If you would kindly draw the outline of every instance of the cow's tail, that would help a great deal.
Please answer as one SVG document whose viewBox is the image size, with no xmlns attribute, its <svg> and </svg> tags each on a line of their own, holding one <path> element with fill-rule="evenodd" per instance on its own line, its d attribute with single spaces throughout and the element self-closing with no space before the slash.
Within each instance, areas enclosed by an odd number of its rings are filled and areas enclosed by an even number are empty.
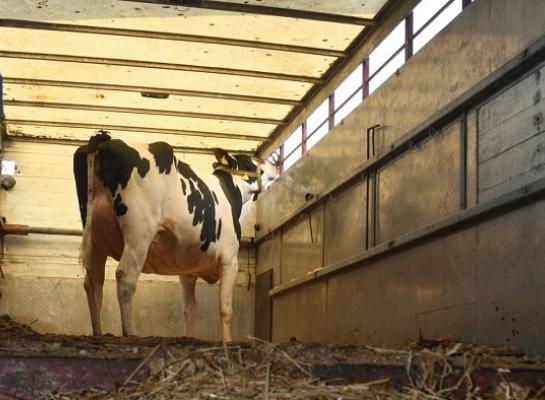
<svg viewBox="0 0 545 400">
<path fill-rule="evenodd" d="M 86 216 L 86 220 L 83 232 L 83 238 L 81 247 L 80 258 L 81 263 L 86 269 L 89 268 L 92 249 L 92 225 L 93 217 L 92 219 L 93 201 L 93 186 L 96 169 L 95 164 L 96 152 L 89 152 L 87 155 L 87 193 Z"/>
<path fill-rule="evenodd" d="M 93 199 L 94 193 L 93 186 L 97 172 L 97 164 L 96 157 L 99 145 L 111 139 L 106 131 L 100 131 L 100 133 L 93 136 L 90 140 L 86 150 L 85 164 L 84 173 L 81 174 L 78 189 L 78 195 L 80 202 L 80 210 L 82 218 L 83 228 L 83 238 L 80 253 L 80 261 L 85 268 L 89 268 L 92 249 L 93 218 L 92 214 L 93 210 Z M 82 159 L 79 163 L 83 164 Z"/>
</svg>

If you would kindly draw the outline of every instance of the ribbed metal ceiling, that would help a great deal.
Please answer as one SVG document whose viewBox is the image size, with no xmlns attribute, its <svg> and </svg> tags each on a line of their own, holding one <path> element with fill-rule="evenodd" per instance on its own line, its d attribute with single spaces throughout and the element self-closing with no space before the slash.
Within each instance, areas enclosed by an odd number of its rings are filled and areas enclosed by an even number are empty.
<svg viewBox="0 0 545 400">
<path fill-rule="evenodd" d="M 289 118 L 301 108 L 308 93 L 323 83 L 324 77 L 335 63 L 349 56 L 348 49 L 369 25 L 388 0 L 338 0 L 331 2 L 308 0 L 234 0 L 228 1 L 174 0 L 125 1 L 121 0 L 1 0 L 0 5 L 0 72 L 4 77 L 4 104 L 9 135 L 18 138 L 79 142 L 86 140 L 95 129 L 108 129 L 117 137 L 139 142 L 166 141 L 182 150 L 199 151 L 220 147 L 235 151 L 254 152 L 273 135 L 278 135 Z"/>
</svg>

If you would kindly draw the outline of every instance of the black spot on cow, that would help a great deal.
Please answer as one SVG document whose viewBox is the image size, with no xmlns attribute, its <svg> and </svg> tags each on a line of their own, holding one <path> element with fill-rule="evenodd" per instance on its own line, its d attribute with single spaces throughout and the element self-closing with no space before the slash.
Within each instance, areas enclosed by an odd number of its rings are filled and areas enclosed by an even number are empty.
<svg viewBox="0 0 545 400">
<path fill-rule="evenodd" d="M 155 161 L 160 173 L 170 174 L 170 173 L 174 158 L 174 154 L 173 149 L 170 145 L 164 142 L 156 142 L 150 144 L 148 148 L 149 150 L 154 156 Z"/>
<path fill-rule="evenodd" d="M 184 180 L 185 179 L 180 179 L 181 183 L 182 190 L 184 197 L 187 193 L 186 192 L 186 184 Z"/>
<path fill-rule="evenodd" d="M 221 217 L 218 222 L 217 232 L 216 234 L 217 240 L 219 240 L 221 235 L 222 223 Z"/>
<path fill-rule="evenodd" d="M 240 218 L 242 207 L 242 195 L 240 191 L 236 186 L 233 181 L 232 175 L 227 172 L 218 170 L 213 173 L 218 179 L 223 190 L 231 206 L 232 215 L 233 219 L 233 224 L 238 240 L 240 240 L 241 236 L 241 228 L 239 220 Z"/>
<path fill-rule="evenodd" d="M 216 241 L 216 232 L 215 209 L 214 200 L 211 192 L 207 185 L 198 177 L 188 164 L 178 160 L 177 167 L 180 174 L 188 181 L 189 187 L 189 195 L 187 195 L 188 210 L 193 216 L 193 227 L 202 222 L 202 226 L 200 238 L 203 242 L 201 246 L 201 251 L 206 251 L 211 243 Z"/>
<path fill-rule="evenodd" d="M 121 216 L 126 214 L 128 210 L 127 206 L 123 203 L 122 202 L 121 195 L 118 193 L 114 200 L 113 208 L 116 215 L 117 216 Z"/>
<path fill-rule="evenodd" d="M 114 196 L 119 186 L 124 189 L 127 185 L 134 168 L 136 168 L 140 177 L 144 178 L 150 168 L 150 164 L 149 160 L 145 158 L 141 158 L 137 150 L 129 146 L 120 140 L 115 139 L 102 144 L 98 148 L 97 159 L 99 167 L 99 175 L 106 186 Z"/>
<path fill-rule="evenodd" d="M 216 194 L 213 190 L 212 192 L 213 196 L 216 203 L 217 204 L 219 205 L 219 202 Z"/>
</svg>

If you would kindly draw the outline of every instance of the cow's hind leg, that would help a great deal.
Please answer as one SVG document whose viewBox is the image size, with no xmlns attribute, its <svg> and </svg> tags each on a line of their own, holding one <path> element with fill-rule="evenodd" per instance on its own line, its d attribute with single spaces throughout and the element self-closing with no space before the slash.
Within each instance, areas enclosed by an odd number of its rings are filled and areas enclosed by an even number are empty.
<svg viewBox="0 0 545 400">
<path fill-rule="evenodd" d="M 182 289 L 182 294 L 184 306 L 184 336 L 193 337 L 194 335 L 194 326 L 197 314 L 197 307 L 195 297 L 195 293 L 196 277 L 190 276 L 180 276 L 180 281 Z"/>
<path fill-rule="evenodd" d="M 103 289 L 105 269 L 106 256 L 100 253 L 93 248 L 90 255 L 86 260 L 84 266 L 86 273 L 84 283 L 91 319 L 93 335 L 102 335 L 100 317 L 103 295 Z"/>
<path fill-rule="evenodd" d="M 230 263 L 223 263 L 220 281 L 220 294 L 219 298 L 220 302 L 219 306 L 220 310 L 220 317 L 222 322 L 223 342 L 228 342 L 232 341 L 230 326 L 231 319 L 233 314 L 233 306 L 232 306 L 234 290 L 238 268 L 238 260 L 236 256 Z"/>
<path fill-rule="evenodd" d="M 137 281 L 144 265 L 151 240 L 144 240 L 137 246 L 126 243 L 119 263 L 115 273 L 117 284 L 117 293 L 121 316 L 122 328 L 122 334 L 126 336 L 135 334 L 132 315 L 132 302 L 134 294 L 136 290 Z"/>
</svg>

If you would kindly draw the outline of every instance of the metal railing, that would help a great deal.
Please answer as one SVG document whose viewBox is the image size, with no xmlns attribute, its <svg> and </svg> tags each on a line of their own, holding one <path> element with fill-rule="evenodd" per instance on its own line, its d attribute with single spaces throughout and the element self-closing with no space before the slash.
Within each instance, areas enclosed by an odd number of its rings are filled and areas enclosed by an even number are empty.
<svg viewBox="0 0 545 400">
<path fill-rule="evenodd" d="M 82 236 L 83 232 L 81 229 L 71 229 L 48 227 L 36 227 L 27 225 L 17 224 L 2 224 L 0 227 L 0 235 L 12 235 L 27 236 L 30 234 L 61 235 L 70 236 Z"/>
</svg>

